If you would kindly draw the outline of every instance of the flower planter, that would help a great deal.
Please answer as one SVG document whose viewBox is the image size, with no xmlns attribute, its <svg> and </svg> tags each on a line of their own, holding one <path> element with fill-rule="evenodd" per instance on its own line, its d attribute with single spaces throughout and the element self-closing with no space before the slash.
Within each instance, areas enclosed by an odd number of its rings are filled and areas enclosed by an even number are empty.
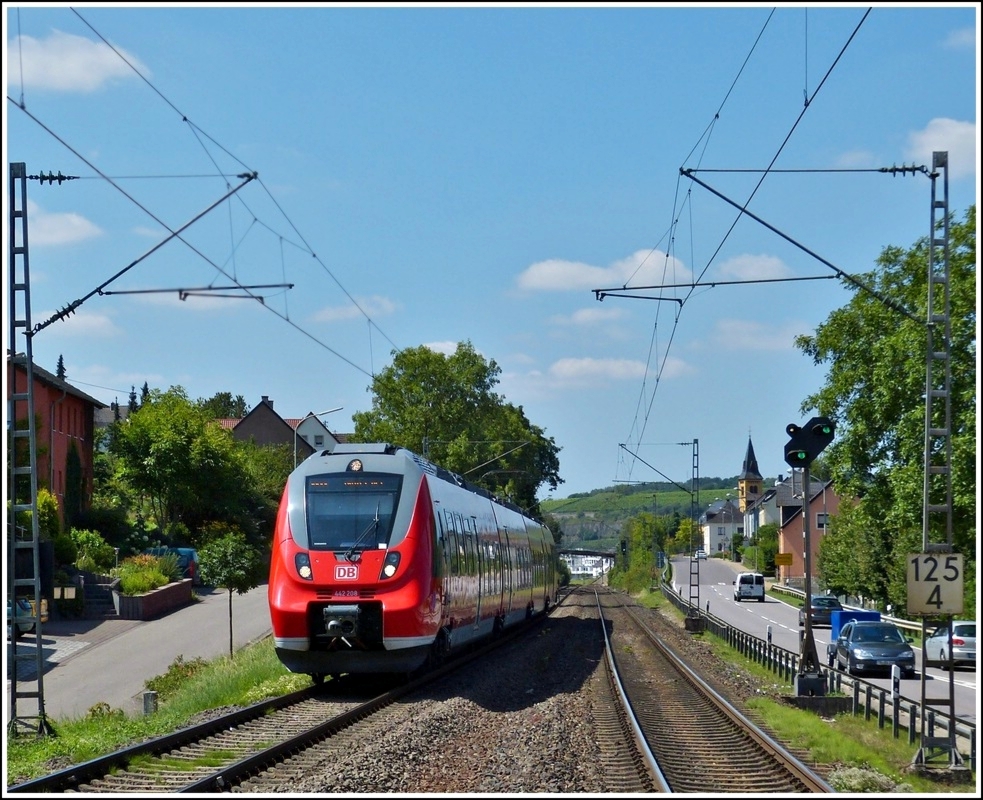
<svg viewBox="0 0 983 800">
<path fill-rule="evenodd" d="M 122 595 L 117 589 L 113 589 L 113 601 L 118 615 L 121 619 L 140 620 L 150 620 L 192 603 L 192 579 L 184 579 L 177 582 L 173 582 L 150 592 L 139 595 Z"/>
</svg>

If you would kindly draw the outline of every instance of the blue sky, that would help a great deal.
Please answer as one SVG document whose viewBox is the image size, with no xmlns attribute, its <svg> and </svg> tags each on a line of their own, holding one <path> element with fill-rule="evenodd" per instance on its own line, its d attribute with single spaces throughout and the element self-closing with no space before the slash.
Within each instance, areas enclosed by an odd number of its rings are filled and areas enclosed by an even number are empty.
<svg viewBox="0 0 983 800">
<path fill-rule="evenodd" d="M 104 402 L 126 402 L 130 388 L 183 386 L 193 399 L 228 390 L 254 407 L 265 394 L 285 418 L 342 406 L 323 420 L 333 431 L 352 431 L 351 414 L 371 407 L 370 377 L 391 363 L 392 351 L 424 344 L 445 352 L 465 340 L 502 369 L 497 390 L 561 447 L 558 498 L 626 481 L 689 480 L 696 459 L 701 477 L 739 473 L 750 434 L 763 476 L 784 473 L 785 425 L 809 419 L 799 406 L 826 376 L 792 345 L 851 297 L 834 279 L 732 283 L 757 279 L 830 277 L 832 269 L 686 175 L 691 175 L 844 272 L 868 272 L 885 246 L 909 247 L 929 232 L 931 182 L 923 173 L 891 176 L 871 169 L 930 164 L 933 150 L 949 151 L 949 205 L 959 219 L 978 197 L 979 8 L 977 4 L 761 6 L 323 6 L 109 7 L 5 4 L 4 160 L 25 163 L 29 175 L 61 172 L 78 180 L 28 184 L 32 322 L 37 326 L 82 297 L 75 314 L 44 326 L 32 339 L 35 362 L 52 372 L 63 355 L 69 382 Z M 176 290 L 237 285 L 252 287 L 184 297 Z M 597 301 L 595 289 L 630 294 Z M 166 236 L 201 215 L 178 239 Z"/>
</svg>

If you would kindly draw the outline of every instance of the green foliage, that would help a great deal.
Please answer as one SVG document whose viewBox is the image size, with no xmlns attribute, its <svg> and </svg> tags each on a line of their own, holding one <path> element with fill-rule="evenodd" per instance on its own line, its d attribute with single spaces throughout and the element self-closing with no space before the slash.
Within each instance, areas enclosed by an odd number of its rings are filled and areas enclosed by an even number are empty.
<svg viewBox="0 0 983 800">
<path fill-rule="evenodd" d="M 522 408 L 507 403 L 493 391 L 501 371 L 495 360 L 485 361 L 468 342 L 460 343 L 449 357 L 423 346 L 393 352 L 393 363 L 372 379 L 372 410 L 353 414 L 355 442 L 382 441 L 405 447 L 529 510 L 532 516 L 539 516 L 536 489 L 545 484 L 554 490 L 560 483 L 558 449 L 553 439 L 527 419 Z"/>
<path fill-rule="evenodd" d="M 82 509 L 85 490 L 81 459 L 74 439 L 70 441 L 68 451 L 66 455 L 65 476 L 64 511 L 66 527 L 73 527 Z"/>
<path fill-rule="evenodd" d="M 208 662 L 199 657 L 186 662 L 183 655 L 178 655 L 168 668 L 167 672 L 146 681 L 145 685 L 148 690 L 157 692 L 159 700 L 165 701 L 174 695 L 193 678 L 207 668 Z"/>
<path fill-rule="evenodd" d="M 193 529 L 207 519 L 221 519 L 242 511 L 251 490 L 251 482 L 229 432 L 214 424 L 206 413 L 189 401 L 182 387 L 173 387 L 166 392 L 152 391 L 149 399 L 118 428 L 111 444 L 112 452 L 122 465 L 122 473 L 130 486 L 147 498 L 152 516 L 161 530 L 166 530 L 173 521 L 180 520 Z"/>
<path fill-rule="evenodd" d="M 108 545 L 98 532 L 82 529 L 72 529 L 71 537 L 77 549 L 78 555 L 75 562 L 77 567 L 82 570 L 103 574 L 108 574 L 115 566 L 116 554 L 112 546 Z"/>
<path fill-rule="evenodd" d="M 795 345 L 816 363 L 828 365 L 825 384 L 802 403 L 803 412 L 813 409 L 837 422 L 836 439 L 824 453 L 840 496 L 858 497 L 856 509 L 841 508 L 820 548 L 820 569 L 830 585 L 884 603 L 906 605 L 906 554 L 921 551 L 924 504 L 925 387 L 928 334 L 924 321 L 927 317 L 929 240 L 926 235 L 909 249 L 893 246 L 883 249 L 875 270 L 857 277 L 862 283 L 909 311 L 915 319 L 904 316 L 868 292 L 856 291 L 850 302 L 830 315 L 813 336 L 798 336 Z M 950 223 L 949 272 L 951 420 L 942 419 L 942 403 L 933 404 L 933 427 L 947 427 L 951 446 L 952 534 L 954 548 L 966 557 L 966 574 L 975 574 L 977 522 L 976 376 L 976 207 L 971 206 L 962 220 Z M 930 502 L 945 502 L 945 474 L 930 476 Z M 931 517 L 930 542 L 945 542 L 944 514 Z M 937 336 L 932 349 L 942 346 Z"/>
<path fill-rule="evenodd" d="M 125 595 L 136 595 L 145 593 L 181 579 L 181 575 L 176 554 L 168 553 L 160 556 L 145 554 L 134 555 L 123 560 L 115 572 L 120 581 L 119 591 Z"/>
<path fill-rule="evenodd" d="M 219 392 L 208 399 L 199 399 L 196 405 L 212 419 L 240 419 L 246 416 L 249 410 L 248 405 L 242 395 L 232 396 L 230 392 Z"/>
<path fill-rule="evenodd" d="M 199 551 L 199 559 L 202 582 L 208 585 L 227 589 L 230 593 L 234 591 L 240 595 L 257 586 L 262 578 L 263 563 L 257 551 L 250 547 L 241 532 L 233 532 L 207 544 Z"/>
<path fill-rule="evenodd" d="M 55 563 L 59 565 L 69 565 L 75 563 L 78 556 L 78 549 L 70 533 L 62 533 L 55 537 L 53 544 L 53 551 Z"/>
<path fill-rule="evenodd" d="M 54 540 L 61 532 L 60 512 L 57 499 L 54 494 L 47 489 L 42 487 L 37 490 L 38 533 L 40 540 Z M 19 529 L 30 531 L 32 524 L 32 513 L 29 509 L 16 512 L 16 524 Z"/>
<path fill-rule="evenodd" d="M 911 784 L 899 783 L 866 765 L 857 766 L 841 767 L 831 772 L 828 781 L 837 793 L 878 793 L 913 792 Z"/>
</svg>

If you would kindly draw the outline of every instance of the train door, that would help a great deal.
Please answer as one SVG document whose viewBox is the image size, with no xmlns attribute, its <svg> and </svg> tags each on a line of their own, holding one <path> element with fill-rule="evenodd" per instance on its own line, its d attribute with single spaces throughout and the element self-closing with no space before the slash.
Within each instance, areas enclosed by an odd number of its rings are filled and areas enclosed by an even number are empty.
<svg viewBox="0 0 983 800">
<path fill-rule="evenodd" d="M 491 617 L 496 617 L 502 612 L 501 576 L 501 566 L 500 547 L 497 528 L 485 540 L 483 549 L 486 556 L 486 613 Z"/>
<path fill-rule="evenodd" d="M 466 565 L 465 570 L 467 585 L 467 596 L 469 601 L 468 618 L 476 625 L 480 616 L 481 599 L 480 582 L 476 536 L 472 520 L 465 519 L 463 539 Z"/>
<path fill-rule="evenodd" d="M 513 557 L 511 544 L 507 529 L 502 528 L 500 535 L 503 556 L 502 561 L 501 572 L 503 584 L 503 612 L 506 618 L 511 614 L 512 608 L 513 578 Z"/>
</svg>

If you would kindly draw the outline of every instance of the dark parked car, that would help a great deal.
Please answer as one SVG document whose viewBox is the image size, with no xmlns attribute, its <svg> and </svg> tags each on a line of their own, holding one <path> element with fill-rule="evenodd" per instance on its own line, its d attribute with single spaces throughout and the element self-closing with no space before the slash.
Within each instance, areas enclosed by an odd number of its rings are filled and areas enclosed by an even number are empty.
<svg viewBox="0 0 983 800">
<path fill-rule="evenodd" d="M 833 596 L 813 596 L 811 604 L 811 618 L 813 626 L 832 626 L 832 620 L 831 615 L 833 611 L 839 610 L 843 611 L 843 606 L 837 598 Z M 805 606 L 799 610 L 799 626 L 803 627 L 805 623 Z"/>
<path fill-rule="evenodd" d="M 964 665 L 976 668 L 976 621 L 952 620 L 952 658 L 953 666 Z M 948 626 L 940 626 L 925 640 L 925 651 L 929 661 L 936 663 L 945 668 L 949 665 L 949 649 Z"/>
<path fill-rule="evenodd" d="M 193 548 L 175 547 L 167 547 L 162 546 L 147 549 L 143 552 L 156 556 L 163 556 L 172 554 L 176 556 L 179 569 L 183 578 L 191 578 L 194 585 L 200 585 L 199 567 L 197 551 Z"/>
<path fill-rule="evenodd" d="M 868 671 L 889 672 L 896 663 L 905 679 L 915 677 L 915 657 L 909 641 L 894 623 L 878 621 L 851 621 L 843 626 L 836 641 L 827 646 L 830 666 L 845 670 L 849 675 Z"/>
</svg>

